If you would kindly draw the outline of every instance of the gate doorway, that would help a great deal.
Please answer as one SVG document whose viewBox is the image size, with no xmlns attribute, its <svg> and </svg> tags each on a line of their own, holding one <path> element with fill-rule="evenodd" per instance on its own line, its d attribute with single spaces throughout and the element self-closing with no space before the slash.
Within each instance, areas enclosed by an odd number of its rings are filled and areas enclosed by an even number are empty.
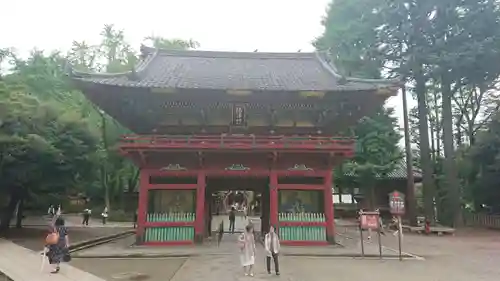
<svg viewBox="0 0 500 281">
<path fill-rule="evenodd" d="M 208 176 L 206 179 L 205 200 L 205 237 L 213 236 L 214 233 L 219 231 L 220 226 L 222 221 L 224 233 L 226 233 L 224 241 L 229 240 L 234 240 L 229 229 L 229 212 L 234 208 L 236 217 L 234 228 L 234 233 L 241 233 L 250 222 L 255 225 L 255 231 L 257 235 L 267 232 L 269 228 L 270 214 L 270 197 L 269 177 L 242 176 L 232 177 L 228 176 L 220 177 L 212 177 Z"/>
</svg>

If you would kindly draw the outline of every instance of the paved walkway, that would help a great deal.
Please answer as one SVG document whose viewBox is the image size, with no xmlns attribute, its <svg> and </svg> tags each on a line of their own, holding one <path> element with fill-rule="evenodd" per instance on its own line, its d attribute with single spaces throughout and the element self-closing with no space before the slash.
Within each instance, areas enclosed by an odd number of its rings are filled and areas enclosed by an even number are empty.
<svg viewBox="0 0 500 281">
<path fill-rule="evenodd" d="M 39 254 L 3 239 L 0 239 L 0 271 L 14 281 L 86 281 L 104 281 L 104 280 L 86 272 L 66 264 L 61 264 L 61 270 L 59 274 L 50 274 L 51 267 L 46 263 L 42 271 L 41 266 L 42 259 Z"/>
<path fill-rule="evenodd" d="M 128 228 L 133 226 L 133 222 L 108 222 L 107 224 L 103 225 L 100 219 L 95 218 L 90 220 L 89 226 L 85 226 L 81 224 L 82 220 L 81 216 L 77 214 L 61 214 L 64 219 L 67 227 L 113 227 L 111 228 L 120 227 L 126 227 Z M 51 222 L 52 218 L 48 216 L 44 215 L 45 216 L 30 216 L 23 219 L 23 226 L 29 227 L 30 226 L 46 226 Z M 14 220 L 10 225 L 15 225 Z"/>
<path fill-rule="evenodd" d="M 271 278 L 276 278 L 276 276 L 267 274 L 265 266 L 265 255 L 263 247 L 261 245 L 257 245 L 257 258 L 254 270 L 255 276 L 253 277 L 244 276 L 242 266 L 241 268 L 239 257 L 239 249 L 233 244 L 231 255 L 206 257 L 195 257 L 188 259 L 182 267 L 176 273 L 170 281 L 218 281 L 222 280 L 226 281 L 241 280 L 256 280 L 254 281 L 265 280 Z M 282 274 L 281 278 L 284 280 L 294 280 L 291 274 Z"/>
</svg>

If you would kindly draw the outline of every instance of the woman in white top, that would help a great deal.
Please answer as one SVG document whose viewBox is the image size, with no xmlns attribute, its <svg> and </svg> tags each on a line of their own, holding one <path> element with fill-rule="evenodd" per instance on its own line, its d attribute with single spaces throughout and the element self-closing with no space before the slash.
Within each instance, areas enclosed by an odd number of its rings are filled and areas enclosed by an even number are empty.
<svg viewBox="0 0 500 281">
<path fill-rule="evenodd" d="M 254 276 L 253 269 L 255 262 L 255 256 L 256 248 L 255 241 L 253 233 L 253 228 L 251 225 L 247 225 L 244 233 L 240 235 L 238 241 L 241 252 L 240 253 L 240 260 L 243 267 L 245 276 Z"/>
</svg>

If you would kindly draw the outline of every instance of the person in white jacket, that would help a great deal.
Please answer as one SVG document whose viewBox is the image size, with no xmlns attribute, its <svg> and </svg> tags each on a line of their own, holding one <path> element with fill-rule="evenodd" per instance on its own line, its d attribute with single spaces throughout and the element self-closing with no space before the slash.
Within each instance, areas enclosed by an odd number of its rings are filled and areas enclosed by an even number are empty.
<svg viewBox="0 0 500 281">
<path fill-rule="evenodd" d="M 275 231 L 274 227 L 270 225 L 270 231 L 265 236 L 265 242 L 264 240 L 265 249 L 267 253 L 266 262 L 268 274 L 271 274 L 271 258 L 273 258 L 276 275 L 280 275 L 279 266 L 279 261 L 278 256 L 280 249 L 280 244 L 278 235 Z"/>
</svg>

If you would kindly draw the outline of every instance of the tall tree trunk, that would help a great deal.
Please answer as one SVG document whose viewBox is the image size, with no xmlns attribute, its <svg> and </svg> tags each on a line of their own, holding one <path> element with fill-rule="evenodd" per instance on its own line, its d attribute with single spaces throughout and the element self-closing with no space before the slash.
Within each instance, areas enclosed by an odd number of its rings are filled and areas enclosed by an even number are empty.
<svg viewBox="0 0 500 281">
<path fill-rule="evenodd" d="M 415 226 L 417 225 L 416 201 L 415 194 L 414 184 L 413 165 L 413 160 L 410 139 L 408 111 L 406 88 L 404 84 L 402 88 L 402 92 L 403 108 L 405 145 L 406 161 L 407 181 L 407 185 L 406 196 L 408 204 L 407 208 L 408 210 L 408 216 L 410 220 L 410 225 Z"/>
<path fill-rule="evenodd" d="M 439 100 L 436 89 L 433 92 L 434 105 L 434 109 L 435 123 L 434 130 L 435 141 L 433 140 L 435 143 L 434 160 L 434 161 L 438 161 L 436 160 L 439 159 L 441 152 L 441 148 L 440 129 L 440 125 L 441 127 L 439 116 L 439 108 L 438 103 L 439 105 Z"/>
<path fill-rule="evenodd" d="M 450 81 L 446 73 L 442 75 L 441 87 L 442 85 L 442 111 L 443 119 L 442 117 L 443 131 L 444 159 L 444 169 L 446 181 L 446 193 L 450 195 L 448 199 L 450 203 L 450 208 L 454 227 L 461 225 L 461 204 L 460 187 L 457 176 L 457 172 L 455 158 L 453 136 L 453 119 L 451 101 L 452 97 Z"/>
<path fill-rule="evenodd" d="M 462 130 L 461 125 L 462 121 L 462 117 L 460 116 L 457 120 L 455 125 L 456 127 L 456 143 L 457 147 L 460 147 L 462 144 Z"/>
<path fill-rule="evenodd" d="M 22 228 L 22 222 L 24 215 L 24 203 L 25 199 L 23 198 L 21 198 L 18 203 L 17 205 L 16 222 L 16 228 Z"/>
<path fill-rule="evenodd" d="M 107 163 L 101 163 L 101 182 L 104 189 L 104 197 L 105 205 L 109 213 L 111 210 L 110 202 L 109 181 L 109 177 L 107 169 Z M 109 148 L 107 136 L 107 130 L 106 117 L 103 112 L 99 109 L 98 110 L 98 111 L 101 117 L 101 135 L 106 156 L 107 160 L 108 162 L 109 160 Z"/>
<path fill-rule="evenodd" d="M 430 155 L 429 137 L 428 116 L 428 110 L 426 100 L 426 90 L 425 79 L 423 75 L 422 64 L 418 60 L 415 64 L 414 73 L 415 71 L 416 91 L 418 104 L 419 126 L 420 150 L 420 155 L 423 178 L 424 211 L 426 219 L 433 223 L 435 222 L 434 207 L 434 191 L 433 170 Z"/>
<path fill-rule="evenodd" d="M 3 232 L 9 229 L 10 223 L 14 215 L 15 210 L 18 204 L 22 197 L 20 192 L 15 189 L 20 187 L 14 187 L 14 190 L 10 193 L 10 197 L 9 202 L 7 206 L 1 215 L 0 224 L 0 232 Z"/>
</svg>

